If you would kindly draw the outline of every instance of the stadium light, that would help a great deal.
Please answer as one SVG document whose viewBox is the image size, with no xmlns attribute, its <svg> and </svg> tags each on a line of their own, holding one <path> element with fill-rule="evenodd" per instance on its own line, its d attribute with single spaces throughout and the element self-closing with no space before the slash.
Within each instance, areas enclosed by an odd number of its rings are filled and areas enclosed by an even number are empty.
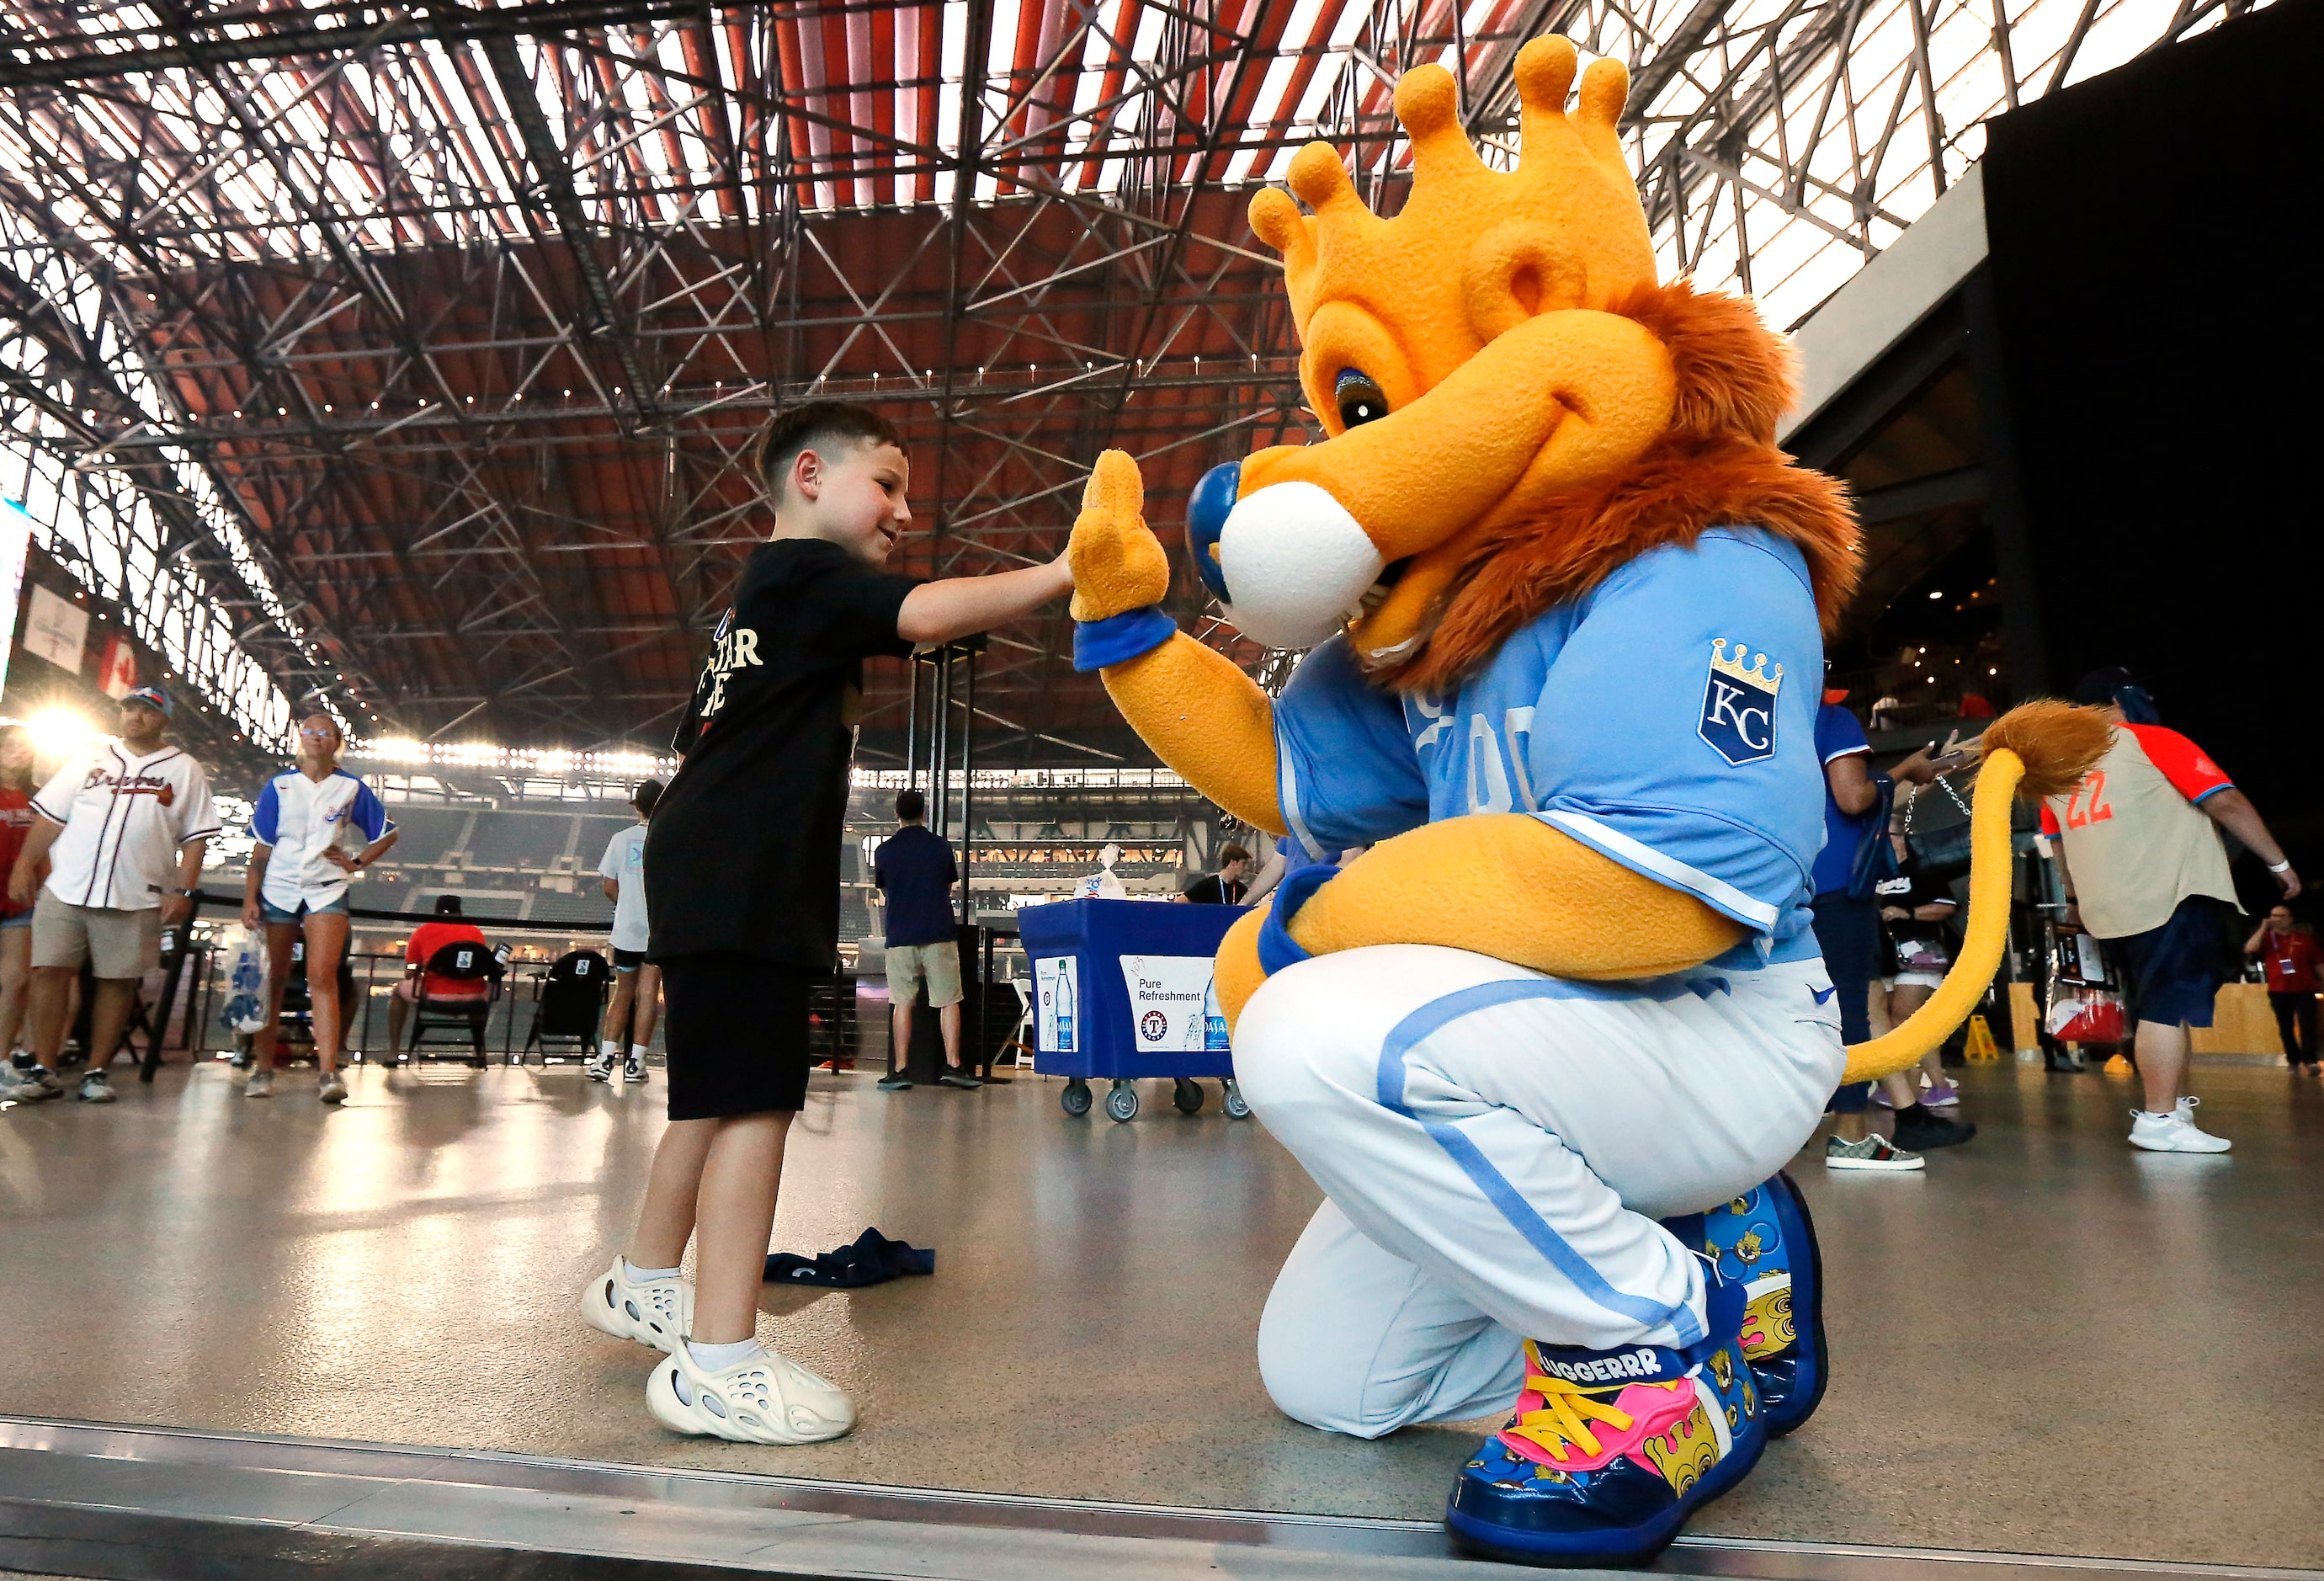
<svg viewBox="0 0 2324 1581">
<path fill-rule="evenodd" d="M 103 735 L 103 730 L 86 716 L 69 708 L 55 707 L 37 713 L 25 722 L 37 751 L 44 754 L 60 755 L 78 750 Z"/>
</svg>

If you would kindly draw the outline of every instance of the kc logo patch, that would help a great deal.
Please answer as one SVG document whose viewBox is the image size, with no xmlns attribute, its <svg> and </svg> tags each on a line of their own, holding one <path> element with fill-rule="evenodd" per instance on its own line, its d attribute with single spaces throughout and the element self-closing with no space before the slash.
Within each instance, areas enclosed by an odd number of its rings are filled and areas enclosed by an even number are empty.
<svg viewBox="0 0 2324 1581">
<path fill-rule="evenodd" d="M 1699 723 L 1700 736 L 1731 764 L 1740 765 L 1772 758 L 1775 750 L 1775 706 L 1784 671 L 1781 664 L 1775 664 L 1771 677 L 1766 670 L 1767 654 L 1748 655 L 1748 643 L 1737 643 L 1729 658 L 1727 639 L 1713 640 Z"/>
</svg>

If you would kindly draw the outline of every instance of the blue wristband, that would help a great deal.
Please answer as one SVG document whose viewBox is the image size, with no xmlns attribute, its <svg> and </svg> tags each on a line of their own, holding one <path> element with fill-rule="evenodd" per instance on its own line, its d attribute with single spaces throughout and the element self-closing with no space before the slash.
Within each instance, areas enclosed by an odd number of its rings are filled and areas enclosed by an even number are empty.
<svg viewBox="0 0 2324 1581">
<path fill-rule="evenodd" d="M 1342 871 L 1335 864 L 1319 863 L 1297 870 L 1279 884 L 1276 902 L 1262 923 L 1257 947 L 1261 967 L 1270 975 L 1311 957 L 1309 953 L 1290 938 L 1286 924 L 1321 886 Z"/>
<path fill-rule="evenodd" d="M 1178 632 L 1174 621 L 1156 605 L 1124 612 L 1102 620 L 1076 623 L 1074 637 L 1074 670 L 1083 672 L 1095 670 L 1134 659 L 1167 643 Z"/>
</svg>

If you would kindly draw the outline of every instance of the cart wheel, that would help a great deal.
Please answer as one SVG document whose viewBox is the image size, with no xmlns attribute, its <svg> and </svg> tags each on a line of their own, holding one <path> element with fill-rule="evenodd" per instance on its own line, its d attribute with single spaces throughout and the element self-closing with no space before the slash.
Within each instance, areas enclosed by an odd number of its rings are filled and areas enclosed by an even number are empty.
<svg viewBox="0 0 2324 1581">
<path fill-rule="evenodd" d="M 1238 1082 L 1231 1077 L 1223 1082 L 1225 1112 L 1231 1119 L 1247 1119 L 1250 1113 L 1250 1107 L 1240 1093 Z"/>
<path fill-rule="evenodd" d="M 1067 1080 L 1060 1096 L 1061 1106 L 1066 1114 L 1076 1118 L 1087 1115 L 1093 1105 L 1093 1094 L 1086 1081 L 1079 1077 Z"/>
<path fill-rule="evenodd" d="M 1178 1077 L 1174 1079 L 1172 1100 L 1175 1107 L 1182 1114 L 1191 1115 L 1200 1112 L 1205 1101 L 1205 1094 L 1198 1083 L 1189 1078 Z"/>
<path fill-rule="evenodd" d="M 1139 1098 L 1135 1088 L 1127 1078 L 1116 1078 L 1105 1099 L 1106 1113 L 1116 1122 L 1129 1122 L 1138 1113 Z"/>
</svg>

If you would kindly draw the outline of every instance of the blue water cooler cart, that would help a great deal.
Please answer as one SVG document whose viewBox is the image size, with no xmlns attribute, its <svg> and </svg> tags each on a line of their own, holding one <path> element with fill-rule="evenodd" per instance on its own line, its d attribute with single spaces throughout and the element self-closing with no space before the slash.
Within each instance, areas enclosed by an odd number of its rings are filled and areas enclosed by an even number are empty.
<svg viewBox="0 0 2324 1581">
<path fill-rule="evenodd" d="M 1225 1018 L 1219 1008 L 1213 982 L 1213 958 L 1223 936 L 1247 908 L 1106 900 L 1075 900 L 1026 908 L 1016 914 L 1035 983 L 1035 1044 L 1039 1072 L 1068 1077 L 1060 1103 L 1069 1115 L 1084 1116 L 1093 1105 L 1092 1079 L 1110 1080 L 1105 1110 L 1117 1122 L 1130 1121 L 1138 1112 L 1137 1079 L 1167 1078 L 1174 1082 L 1173 1105 L 1189 1115 L 1203 1107 L 1202 1078 L 1222 1081 L 1229 1117 L 1242 1119 L 1250 1113 L 1235 1084 Z"/>
</svg>

